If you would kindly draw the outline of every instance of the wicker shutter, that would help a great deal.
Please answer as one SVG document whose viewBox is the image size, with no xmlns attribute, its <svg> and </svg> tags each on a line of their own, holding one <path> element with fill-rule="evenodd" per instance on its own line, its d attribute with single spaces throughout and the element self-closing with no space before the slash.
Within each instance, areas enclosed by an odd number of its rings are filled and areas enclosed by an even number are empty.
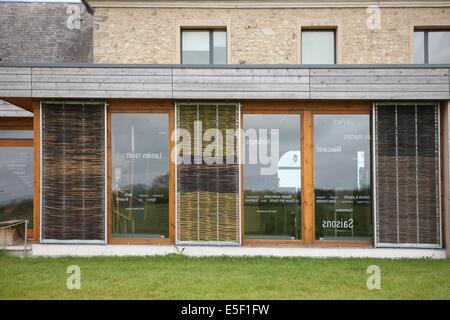
<svg viewBox="0 0 450 320">
<path fill-rule="evenodd" d="M 71 240 L 83 242 L 96 241 L 105 241 L 105 208 L 104 204 L 105 194 L 105 167 L 104 144 L 105 140 L 104 103 L 94 103 L 88 104 L 63 102 L 53 103 L 42 103 L 42 226 L 42 240 L 46 242 Z"/>
<path fill-rule="evenodd" d="M 239 106 L 235 104 L 188 104 L 178 103 L 176 113 L 178 130 L 184 129 L 191 134 L 191 148 L 182 154 L 179 149 L 177 161 L 177 243 L 200 243 L 239 244 L 240 240 L 239 201 L 239 171 L 237 138 L 235 138 L 233 146 L 226 148 L 226 129 L 238 130 L 239 120 Z M 216 150 L 220 150 L 221 154 L 212 154 L 213 159 L 206 159 L 201 155 L 211 141 L 203 141 L 202 137 L 207 129 L 218 129 L 223 137 L 223 144 L 217 144 Z M 195 121 L 201 121 L 201 130 L 194 131 Z"/>
<path fill-rule="evenodd" d="M 409 103 L 393 104 L 377 104 L 375 108 L 375 146 L 376 168 L 376 228 L 377 246 L 441 247 L 440 223 L 439 182 L 439 104 Z"/>
</svg>

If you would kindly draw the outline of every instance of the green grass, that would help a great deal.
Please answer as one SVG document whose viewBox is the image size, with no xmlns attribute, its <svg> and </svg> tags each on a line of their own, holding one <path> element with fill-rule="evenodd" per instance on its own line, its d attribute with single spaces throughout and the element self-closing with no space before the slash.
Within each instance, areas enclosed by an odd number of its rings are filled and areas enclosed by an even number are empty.
<svg viewBox="0 0 450 320">
<path fill-rule="evenodd" d="M 450 299 L 450 260 L 391 260 L 369 259 L 323 259 L 289 258 L 241 258 L 223 257 L 193 258 L 177 255 L 161 257 L 106 257 L 84 258 L 22 258 L 6 256 L 0 252 L 0 299 L 208 299 Z M 81 269 L 81 290 L 67 290 L 66 285 L 66 268 L 71 265 L 78 265 Z M 368 290 L 366 286 L 367 276 L 366 270 L 369 265 L 378 265 L 381 269 L 381 290 Z"/>
</svg>

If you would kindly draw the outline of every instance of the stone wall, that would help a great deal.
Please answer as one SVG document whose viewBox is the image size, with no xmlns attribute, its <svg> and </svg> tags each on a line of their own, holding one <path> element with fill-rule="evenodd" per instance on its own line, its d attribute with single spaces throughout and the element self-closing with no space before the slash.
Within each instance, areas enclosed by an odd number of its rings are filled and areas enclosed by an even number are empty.
<svg viewBox="0 0 450 320">
<path fill-rule="evenodd" d="M 228 26 L 230 43 L 228 63 L 239 64 L 283 64 L 300 62 L 300 27 L 321 26 L 330 26 L 337 27 L 337 63 L 411 63 L 411 42 L 413 26 L 450 25 L 450 8 L 381 8 L 380 30 L 372 30 L 367 27 L 367 21 L 370 16 L 366 8 L 290 9 L 195 9 L 155 8 L 96 8 L 94 27 L 94 62 L 110 63 L 179 63 L 179 37 L 180 27 L 201 25 Z"/>
</svg>

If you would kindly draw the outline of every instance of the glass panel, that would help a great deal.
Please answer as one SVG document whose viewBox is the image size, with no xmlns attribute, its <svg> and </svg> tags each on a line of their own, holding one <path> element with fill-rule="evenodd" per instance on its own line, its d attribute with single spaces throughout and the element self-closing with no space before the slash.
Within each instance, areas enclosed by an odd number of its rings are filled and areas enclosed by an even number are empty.
<svg viewBox="0 0 450 320">
<path fill-rule="evenodd" d="M 429 53 L 429 64 L 445 64 L 450 63 L 450 31 L 428 31 Z"/>
<path fill-rule="evenodd" d="M 301 239 L 301 192 L 300 115 L 272 114 L 246 114 L 243 119 L 245 132 L 244 139 L 245 146 L 244 179 L 244 197 L 245 239 Z"/>
<path fill-rule="evenodd" d="M 425 62 L 425 58 L 424 51 L 425 53 L 424 44 L 424 32 L 422 31 L 418 31 L 414 32 L 414 63 L 419 64 L 424 64 Z"/>
<path fill-rule="evenodd" d="M 227 40 L 226 36 L 227 34 L 225 30 L 215 30 L 213 33 L 213 42 L 214 46 L 213 51 L 213 63 L 216 64 L 226 64 L 227 62 Z"/>
<path fill-rule="evenodd" d="M 168 114 L 115 114 L 111 115 L 112 129 L 112 201 L 111 205 L 112 211 L 112 231 L 113 237 L 123 237 L 137 238 L 152 237 L 165 238 L 169 236 L 169 121 Z"/>
<path fill-rule="evenodd" d="M 33 139 L 33 130 L 0 130 L 0 139 Z"/>
<path fill-rule="evenodd" d="M 29 221 L 29 228 L 33 227 L 33 147 L 0 147 L 0 221 L 20 219 L 25 219 Z"/>
<path fill-rule="evenodd" d="M 314 115 L 314 148 L 315 202 L 315 234 L 317 240 L 371 240 L 372 231 L 370 156 L 370 115 Z"/>
<path fill-rule="evenodd" d="M 302 55 L 301 59 L 303 64 L 335 64 L 335 31 L 319 31 L 315 30 L 313 31 L 302 31 L 302 42 L 301 47 Z"/>
<path fill-rule="evenodd" d="M 209 50 L 210 46 L 209 39 L 209 30 L 182 30 L 182 64 L 210 64 L 210 57 Z"/>
</svg>

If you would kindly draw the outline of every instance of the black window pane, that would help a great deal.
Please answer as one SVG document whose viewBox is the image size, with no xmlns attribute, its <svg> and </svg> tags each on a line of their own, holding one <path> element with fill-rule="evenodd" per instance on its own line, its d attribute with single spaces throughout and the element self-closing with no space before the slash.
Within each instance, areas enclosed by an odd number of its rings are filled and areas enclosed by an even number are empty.
<svg viewBox="0 0 450 320">
<path fill-rule="evenodd" d="M 370 132 L 369 115 L 314 115 L 314 152 L 315 216 L 315 238 L 321 240 L 371 240 L 372 231 L 371 190 L 370 165 Z"/>
</svg>

